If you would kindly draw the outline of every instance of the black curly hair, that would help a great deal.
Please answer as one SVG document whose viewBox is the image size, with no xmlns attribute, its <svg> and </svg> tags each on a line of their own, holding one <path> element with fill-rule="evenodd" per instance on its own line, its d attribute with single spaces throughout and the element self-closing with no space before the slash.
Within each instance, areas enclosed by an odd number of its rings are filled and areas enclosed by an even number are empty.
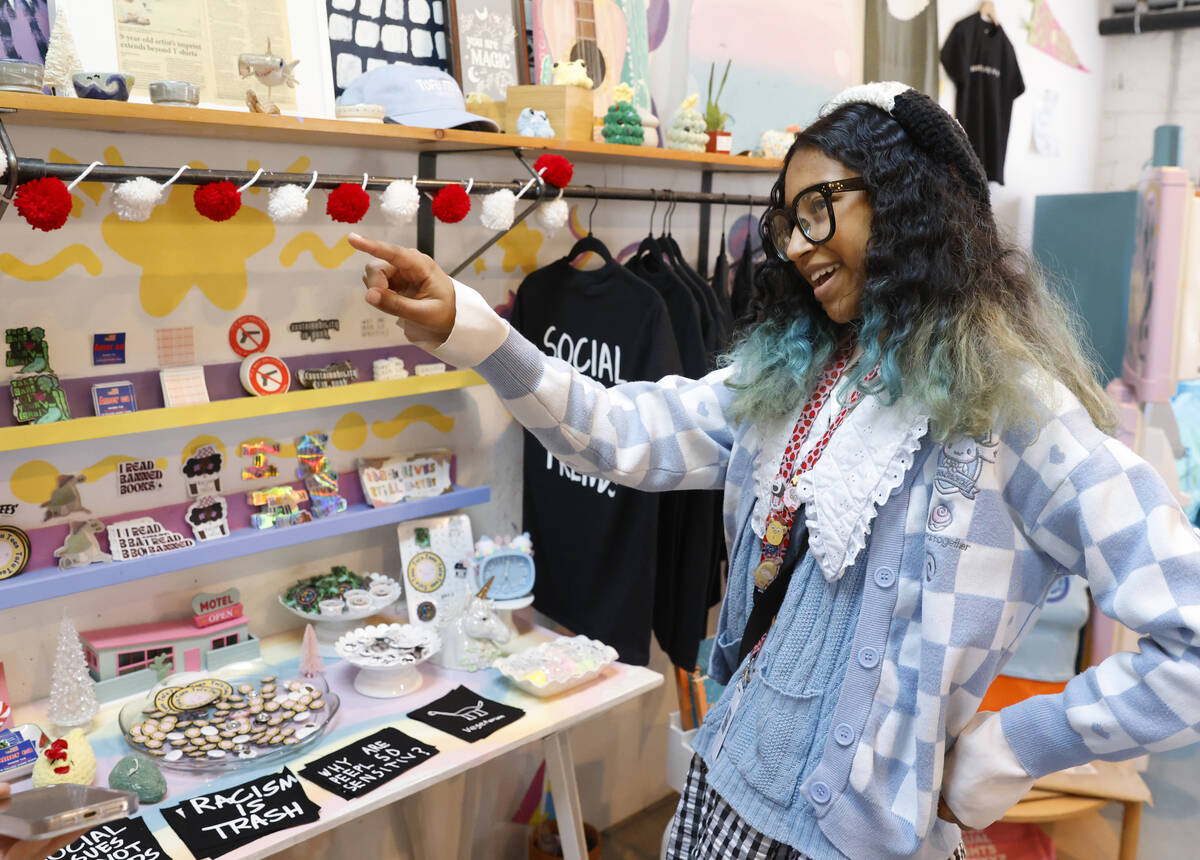
<svg viewBox="0 0 1200 860">
<path fill-rule="evenodd" d="M 771 191 L 771 207 L 785 206 L 785 176 L 793 155 L 804 150 L 818 151 L 864 177 L 872 213 L 860 318 L 843 326 L 829 320 L 810 286 L 792 263 L 769 260 L 758 271 L 751 323 L 725 358 L 734 365 L 732 415 L 739 420 L 779 417 L 795 409 L 798 391 L 805 397 L 843 336 L 857 334 L 864 357 L 849 373 L 859 389 L 890 403 L 903 394 L 913 397 L 933 419 L 936 437 L 980 436 L 998 423 L 1030 416 L 1028 380 L 1021 382 L 1023 368 L 1062 382 L 1078 397 L 1100 427 L 1112 427 L 1113 407 L 1095 380 L 1094 363 L 1080 347 L 1077 322 L 1053 294 L 1029 256 L 1001 235 L 970 161 L 948 160 L 920 146 L 890 114 L 875 105 L 850 102 L 816 121 L 798 136 Z M 868 384 L 863 378 L 878 364 L 881 373 Z"/>
</svg>

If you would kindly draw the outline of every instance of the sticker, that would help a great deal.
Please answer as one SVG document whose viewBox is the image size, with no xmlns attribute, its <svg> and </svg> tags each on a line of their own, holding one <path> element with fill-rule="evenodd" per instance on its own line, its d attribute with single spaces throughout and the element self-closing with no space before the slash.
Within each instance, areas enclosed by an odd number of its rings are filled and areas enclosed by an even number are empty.
<svg viewBox="0 0 1200 860">
<path fill-rule="evenodd" d="M 254 480 L 278 476 L 278 468 L 268 461 L 268 456 L 281 453 L 280 443 L 268 440 L 259 440 L 254 442 L 241 445 L 239 449 L 240 456 L 253 458 L 252 464 L 242 467 L 242 480 Z"/>
<path fill-rule="evenodd" d="M 160 373 L 160 380 L 165 407 L 170 407 L 206 404 L 210 402 L 203 365 L 191 365 L 164 369 Z"/>
<path fill-rule="evenodd" d="M 112 560 L 112 556 L 102 551 L 96 538 L 97 534 L 105 531 L 105 523 L 96 519 L 71 522 L 63 546 L 54 551 L 54 555 L 58 560 L 58 566 L 60 570 L 89 565 L 93 563 L 104 563 Z"/>
<path fill-rule="evenodd" d="M 301 369 L 297 373 L 297 379 L 302 387 L 315 389 L 344 386 L 358 380 L 358 371 L 349 360 L 332 363 L 322 368 Z"/>
<path fill-rule="evenodd" d="M 62 849 L 49 856 L 55 860 L 89 860 L 96 857 L 119 858 L 123 860 L 160 860 L 169 856 L 156 839 L 143 818 L 125 818 L 105 824 L 88 831 Z"/>
<path fill-rule="evenodd" d="M 227 517 L 228 511 L 227 504 L 222 496 L 210 495 L 199 498 L 186 509 L 185 518 L 191 529 L 196 540 L 201 542 L 229 536 L 229 529 Z"/>
<path fill-rule="evenodd" d="M 91 391 L 95 415 L 100 416 L 137 412 L 136 396 L 133 384 L 128 381 L 116 381 L 96 384 L 92 386 Z"/>
<path fill-rule="evenodd" d="M 160 554 L 194 546 L 196 541 L 166 528 L 150 516 L 111 524 L 107 527 L 110 551 L 114 560 L 126 560 Z"/>
<path fill-rule="evenodd" d="M 423 708 L 407 713 L 408 717 L 425 723 L 462 740 L 473 742 L 487 737 L 504 726 L 517 720 L 525 714 L 523 710 L 488 699 L 461 685 Z"/>
<path fill-rule="evenodd" d="M 420 621 L 425 622 L 429 622 L 433 621 L 437 614 L 436 605 L 431 601 L 424 601 L 418 604 L 417 611 L 417 616 Z"/>
<path fill-rule="evenodd" d="M 362 337 L 372 337 L 383 336 L 389 333 L 390 328 L 386 319 L 380 318 L 362 319 L 360 329 Z"/>
<path fill-rule="evenodd" d="M 194 331 L 191 326 L 158 329 L 155 330 L 156 351 L 158 360 L 158 365 L 163 368 L 184 365 L 195 365 Z"/>
<path fill-rule="evenodd" d="M 319 820 L 320 807 L 307 796 L 297 776 L 285 767 L 277 773 L 215 792 L 190 798 L 175 806 L 161 809 L 162 816 L 195 857 L 220 857 L 271 834 Z"/>
<path fill-rule="evenodd" d="M 444 561 L 436 554 L 430 551 L 422 551 L 414 556 L 408 564 L 406 573 L 408 580 L 414 589 L 423 593 L 433 592 L 439 589 L 445 580 L 446 568 Z"/>
<path fill-rule="evenodd" d="M 57 376 L 50 372 L 15 377 L 11 383 L 11 394 L 13 402 L 13 414 L 19 424 L 40 424 L 68 420 L 70 415 L 65 393 Z"/>
<path fill-rule="evenodd" d="M 270 341 L 270 333 L 268 325 L 261 317 L 254 315 L 243 315 L 235 320 L 229 330 L 228 338 L 230 347 L 235 353 L 243 358 L 253 353 L 265 351 Z"/>
<path fill-rule="evenodd" d="M 53 518 L 67 516 L 74 513 L 80 513 L 91 514 L 90 510 L 83 505 L 78 485 L 87 481 L 86 475 L 65 475 L 59 474 L 56 480 L 56 486 L 51 492 L 49 499 L 39 506 L 45 510 L 43 522 L 47 521 Z"/>
<path fill-rule="evenodd" d="M 251 355 L 243 360 L 240 373 L 242 385 L 247 392 L 256 396 L 267 396 L 286 392 L 290 386 L 291 374 L 283 360 L 275 356 L 260 353 Z"/>
<path fill-rule="evenodd" d="M 299 771 L 299 775 L 346 800 L 353 800 L 379 787 L 437 754 L 437 748 L 415 739 L 392 727 L 385 727 L 379 731 L 308 763 Z"/>
<path fill-rule="evenodd" d="M 384 358 L 373 361 L 373 379 L 377 381 L 383 381 L 406 378 L 410 375 L 402 359 L 395 357 Z"/>
<path fill-rule="evenodd" d="M 0 504 L 0 516 L 12 516 L 16 514 L 20 504 L 14 503 L 6 503 L 4 504 Z"/>
<path fill-rule="evenodd" d="M 97 333 L 93 335 L 93 364 L 98 366 L 102 365 L 125 364 L 126 333 L 120 332 L 118 333 Z"/>
<path fill-rule="evenodd" d="M 6 367 L 19 367 L 18 373 L 41 373 L 50 371 L 48 352 L 48 344 L 45 339 L 44 329 L 40 327 L 24 328 L 5 329 L 5 339 L 7 346 L 5 363 Z"/>
<path fill-rule="evenodd" d="M 210 444 L 201 447 L 184 461 L 181 470 L 184 475 L 188 495 L 193 498 L 208 495 L 219 495 L 221 491 L 220 474 L 223 464 L 223 454 Z"/>
<path fill-rule="evenodd" d="M 164 475 L 163 471 L 157 468 L 153 460 L 144 460 L 140 461 L 127 461 L 118 464 L 117 470 L 119 495 L 127 495 L 154 491 L 162 488 Z"/>
<path fill-rule="evenodd" d="M 433 375 L 446 372 L 446 364 L 439 362 L 419 364 L 414 366 L 414 374 L 418 376 Z"/>
<path fill-rule="evenodd" d="M 342 512 L 347 509 L 347 501 L 339 494 L 338 475 L 329 465 L 326 454 L 328 435 L 312 433 L 297 438 L 297 456 L 301 464 L 297 472 L 298 476 L 304 479 L 309 496 L 313 515 L 319 518 Z"/>
<path fill-rule="evenodd" d="M 251 515 L 251 523 L 255 528 L 262 529 L 288 526 L 311 522 L 313 518 L 312 512 L 299 508 L 300 504 L 308 501 L 307 491 L 285 485 L 247 493 L 247 501 L 251 505 L 262 509 Z"/>
<path fill-rule="evenodd" d="M 24 531 L 14 526 L 0 525 L 0 581 L 20 574 L 25 568 L 29 560 L 31 548 L 29 539 Z"/>
<path fill-rule="evenodd" d="M 294 322 L 289 325 L 289 330 L 300 334 L 301 340 L 315 341 L 319 339 L 330 340 L 330 331 L 340 331 L 340 321 L 336 319 L 319 319 L 308 321 Z"/>
<path fill-rule="evenodd" d="M 378 508 L 401 502 L 431 497 L 449 492 L 453 489 L 450 477 L 454 454 L 444 450 L 426 453 L 419 453 L 404 457 L 362 459 L 358 461 L 359 476 L 365 499 L 373 507 Z"/>
</svg>

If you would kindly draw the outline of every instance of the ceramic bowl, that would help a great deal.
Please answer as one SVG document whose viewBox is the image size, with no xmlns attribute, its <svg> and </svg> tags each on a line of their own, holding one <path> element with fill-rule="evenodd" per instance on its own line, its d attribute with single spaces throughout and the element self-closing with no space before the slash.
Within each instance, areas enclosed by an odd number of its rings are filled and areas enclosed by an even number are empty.
<svg viewBox="0 0 1200 860">
<path fill-rule="evenodd" d="M 162 80 L 151 82 L 148 86 L 151 101 L 155 104 L 174 106 L 196 106 L 199 102 L 200 90 L 198 85 L 184 81 Z"/>
<path fill-rule="evenodd" d="M 43 93 L 43 76 L 44 70 L 42 65 L 17 59 L 0 59 L 0 90 L 35 93 L 39 94 Z"/>
<path fill-rule="evenodd" d="M 87 98 L 103 100 L 128 101 L 129 92 L 134 83 L 134 76 L 116 72 L 81 72 L 73 75 L 72 79 L 75 91 L 80 98 Z"/>
<path fill-rule="evenodd" d="M 514 685 L 533 695 L 544 698 L 562 693 L 598 677 L 604 668 L 617 660 L 618 654 L 610 645 L 582 636 L 574 636 L 550 641 L 495 661 L 493 666 Z"/>
</svg>

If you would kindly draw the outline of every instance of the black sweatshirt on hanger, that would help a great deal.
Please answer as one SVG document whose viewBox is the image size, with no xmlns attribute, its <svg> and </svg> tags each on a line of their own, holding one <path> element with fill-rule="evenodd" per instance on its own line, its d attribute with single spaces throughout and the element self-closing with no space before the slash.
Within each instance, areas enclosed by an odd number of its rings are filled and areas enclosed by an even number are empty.
<svg viewBox="0 0 1200 860">
<path fill-rule="evenodd" d="M 615 647 L 624 663 L 647 664 L 655 594 L 659 497 L 582 476 L 557 462 L 531 434 L 524 434 L 524 527 L 530 532 L 536 554 L 535 608 L 575 632 L 597 638 Z M 512 326 L 545 352 L 563 358 L 583 373 L 608 386 L 625 381 L 657 379 L 683 370 L 666 306 L 655 289 L 613 261 L 596 270 L 580 272 L 561 259 L 527 276 L 518 290 L 511 317 Z"/>
</svg>

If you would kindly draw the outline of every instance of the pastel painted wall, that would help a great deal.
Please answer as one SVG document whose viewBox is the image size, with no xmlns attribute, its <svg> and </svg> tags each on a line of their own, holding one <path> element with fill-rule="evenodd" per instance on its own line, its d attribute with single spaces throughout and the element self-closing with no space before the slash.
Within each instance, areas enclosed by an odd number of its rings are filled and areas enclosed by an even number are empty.
<svg viewBox="0 0 1200 860">
<path fill-rule="evenodd" d="M 399 328 L 361 302 L 361 259 L 344 245 L 345 229 L 324 216 L 325 193 L 314 192 L 309 214 L 299 224 L 279 226 L 266 219 L 264 194 L 248 192 L 233 224 L 208 225 L 190 210 L 190 190 L 179 188 L 147 224 L 115 222 L 104 187 L 85 183 L 76 190 L 76 215 L 61 232 L 35 233 L 11 211 L 0 223 L 0 305 L 5 326 L 45 325 L 54 367 L 64 378 L 98 375 L 89 354 L 92 332 L 127 331 L 127 365 L 110 368 L 116 375 L 155 368 L 154 328 L 193 326 L 199 362 L 229 362 L 228 326 L 241 313 L 256 313 L 271 323 L 277 353 L 292 358 L 343 349 L 404 346 Z M 264 437 L 291 443 L 301 432 L 331 432 L 330 461 L 335 470 L 350 471 L 356 458 L 448 446 L 458 454 L 458 480 L 465 485 L 491 484 L 492 502 L 468 511 L 476 533 L 510 533 L 520 525 L 521 432 L 486 386 L 456 391 L 57 446 L 0 452 L 0 503 L 19 503 L 16 516 L 2 519 L 33 530 L 43 517 L 38 505 L 57 472 L 89 472 L 81 491 L 87 508 L 108 515 L 185 502 L 180 466 L 185 451 L 205 442 L 225 448 L 223 487 L 228 495 L 269 482 L 240 480 L 239 442 Z M 400 572 L 395 527 L 383 527 L 0 612 L 0 652 L 14 702 L 46 696 L 58 618 L 67 611 L 82 630 L 187 616 L 193 593 L 239 587 L 253 634 L 261 638 L 299 623 L 275 599 L 290 583 L 342 563 L 356 571 Z M 415 153 L 12 128 L 14 143 L 20 156 L 161 166 L 191 162 L 230 168 L 253 166 L 406 176 L 416 172 Z M 600 827 L 632 814 L 668 792 L 663 778 L 667 713 L 675 708 L 670 685 L 580 727 L 572 734 L 586 817 Z M 572 226 L 553 237 L 522 226 L 486 253 L 463 277 L 496 306 L 507 304 L 525 272 L 564 254 L 584 227 L 590 203 L 574 208 Z M 476 825 L 477 856 L 522 856 L 524 828 L 507 823 L 542 757 L 531 748 L 488 767 Z M 698 189 L 696 171 L 577 164 L 576 184 Z M 616 252 L 637 242 L 647 231 L 650 206 L 604 202 L 595 214 L 595 232 Z M 508 179 L 521 171 L 508 154 L 446 155 L 438 163 L 443 176 Z M 118 495 L 115 465 L 124 458 L 155 461 L 166 472 L 162 489 L 133 497 Z M 438 259 L 449 268 L 488 237 L 474 213 L 460 226 L 438 226 Z M 331 341 L 309 342 L 286 330 L 288 322 L 319 317 L 342 320 Z M 682 205 L 673 220 L 673 233 L 690 256 L 696 249 L 696 208 Z M 415 227 L 388 230 L 375 206 L 357 230 L 405 243 L 415 243 Z M 765 194 L 772 178 L 717 175 L 715 189 Z M 655 648 L 651 667 L 669 673 L 669 661 Z M 382 332 L 363 339 L 363 323 Z"/>
</svg>

